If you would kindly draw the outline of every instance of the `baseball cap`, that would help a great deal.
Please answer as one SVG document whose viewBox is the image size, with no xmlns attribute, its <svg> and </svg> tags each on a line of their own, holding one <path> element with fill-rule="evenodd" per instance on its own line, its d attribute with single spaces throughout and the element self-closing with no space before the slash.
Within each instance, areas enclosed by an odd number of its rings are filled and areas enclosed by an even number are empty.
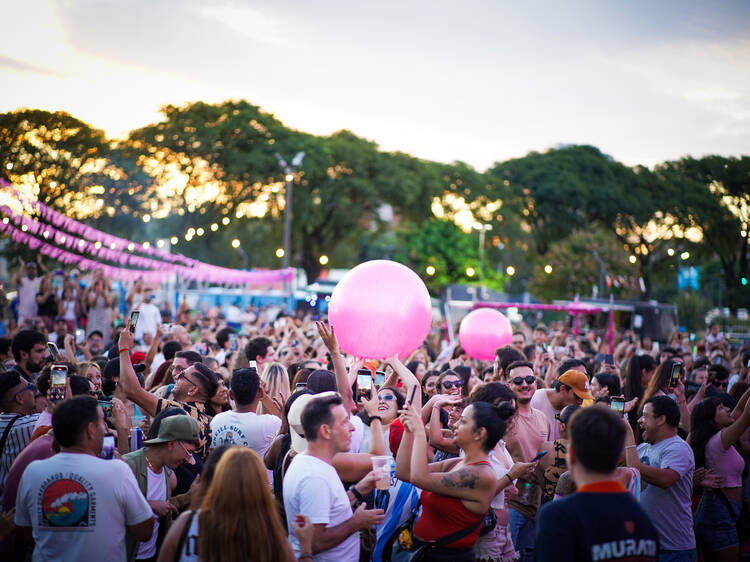
<svg viewBox="0 0 750 562">
<path fill-rule="evenodd" d="M 586 374 L 576 370 L 568 370 L 558 378 L 559 382 L 571 388 L 573 391 L 579 398 L 593 400 L 593 397 L 589 390 L 589 380 Z"/>
<path fill-rule="evenodd" d="M 305 406 L 316 397 L 312 394 L 303 394 L 296 399 L 289 410 L 288 421 L 290 429 L 291 441 L 291 447 L 297 453 L 302 453 L 306 451 L 307 447 L 307 442 L 304 435 L 304 431 L 301 424 L 301 416 Z"/>
<path fill-rule="evenodd" d="M 177 415 L 164 418 L 161 422 L 157 437 L 149 440 L 143 441 L 143 445 L 147 446 L 170 442 L 171 441 L 182 441 L 193 442 L 197 445 L 200 439 L 199 432 L 200 429 L 197 421 L 188 415 Z"/>
<path fill-rule="evenodd" d="M 323 369 L 319 369 L 311 372 L 307 379 L 307 390 L 314 394 L 330 391 L 336 391 L 337 389 L 335 374 L 330 371 Z"/>
</svg>

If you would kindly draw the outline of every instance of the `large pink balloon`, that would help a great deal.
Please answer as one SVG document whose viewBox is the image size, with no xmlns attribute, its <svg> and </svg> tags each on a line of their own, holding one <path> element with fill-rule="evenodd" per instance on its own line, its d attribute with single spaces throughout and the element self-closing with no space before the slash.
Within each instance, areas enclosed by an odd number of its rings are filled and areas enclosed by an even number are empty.
<svg viewBox="0 0 750 562">
<path fill-rule="evenodd" d="M 510 322 L 503 314 L 496 310 L 488 308 L 481 308 L 472 311 L 462 320 L 459 331 L 459 341 L 464 350 L 473 358 L 483 360 L 494 360 L 494 352 L 499 347 L 510 344 L 512 337 L 512 328 Z"/>
<path fill-rule="evenodd" d="M 422 344 L 428 333 L 431 323 L 432 308 L 428 291 L 422 280 L 410 269 L 396 262 L 381 260 L 375 260 L 360 264 L 346 274 L 337 285 L 331 297 L 328 314 L 342 350 L 355 356 L 376 359 L 385 359 L 396 354 L 403 355 L 415 350 Z"/>
</svg>

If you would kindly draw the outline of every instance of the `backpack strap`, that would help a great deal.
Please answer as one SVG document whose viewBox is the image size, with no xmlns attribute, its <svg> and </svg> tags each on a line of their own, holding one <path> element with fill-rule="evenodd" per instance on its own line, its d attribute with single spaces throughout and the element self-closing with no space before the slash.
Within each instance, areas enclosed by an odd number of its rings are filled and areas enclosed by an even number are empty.
<svg viewBox="0 0 750 562">
<path fill-rule="evenodd" d="M 178 562 L 182 556 L 182 551 L 194 518 L 196 514 L 196 511 L 191 510 L 188 518 L 185 525 L 182 530 L 176 547 L 175 553 L 174 562 Z"/>
</svg>

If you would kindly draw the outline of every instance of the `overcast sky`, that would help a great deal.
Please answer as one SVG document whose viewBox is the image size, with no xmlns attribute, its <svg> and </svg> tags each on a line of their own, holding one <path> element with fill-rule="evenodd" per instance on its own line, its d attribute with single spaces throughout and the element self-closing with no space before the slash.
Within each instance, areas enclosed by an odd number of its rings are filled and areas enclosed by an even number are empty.
<svg viewBox="0 0 750 562">
<path fill-rule="evenodd" d="M 420 157 L 446 162 L 462 160 L 483 170 L 495 162 L 563 143 L 593 144 L 626 164 L 651 164 L 688 155 L 750 153 L 750 2 L 744 1 L 503 1 L 315 1 L 43 0 L 0 0 L 4 23 L 0 51 L 0 112 L 24 107 L 65 110 L 118 138 L 131 129 L 159 120 L 158 106 L 197 100 L 212 102 L 243 98 L 274 114 L 290 127 L 322 135 L 344 128 L 377 142 L 384 150 L 401 150 Z"/>
</svg>

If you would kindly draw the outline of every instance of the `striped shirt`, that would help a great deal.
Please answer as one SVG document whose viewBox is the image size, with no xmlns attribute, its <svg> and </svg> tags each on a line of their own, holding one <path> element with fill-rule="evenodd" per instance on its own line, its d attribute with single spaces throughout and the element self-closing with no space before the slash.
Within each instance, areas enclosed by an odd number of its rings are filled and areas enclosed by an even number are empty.
<svg viewBox="0 0 750 562">
<path fill-rule="evenodd" d="M 36 423 L 40 414 L 34 414 L 30 415 L 23 415 L 14 422 L 6 440 L 4 449 L 0 458 L 0 501 L 2 501 L 6 478 L 12 464 L 18 454 L 28 445 Z M 0 437 L 4 433 L 10 421 L 18 415 L 14 413 L 2 413 L 0 416 Z"/>
</svg>

